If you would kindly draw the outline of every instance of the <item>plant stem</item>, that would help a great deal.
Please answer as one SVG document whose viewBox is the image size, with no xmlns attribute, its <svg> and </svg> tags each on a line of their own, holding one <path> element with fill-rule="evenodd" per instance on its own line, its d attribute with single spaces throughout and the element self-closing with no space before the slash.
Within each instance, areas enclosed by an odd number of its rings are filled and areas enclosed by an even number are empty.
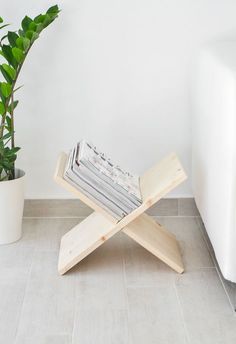
<svg viewBox="0 0 236 344">
<path fill-rule="evenodd" d="M 3 115 L 2 116 L 1 122 L 0 133 L 0 138 L 2 138 L 4 130 L 5 122 L 7 113 L 7 109 L 9 104 L 10 99 L 10 95 L 6 102 L 6 109 Z"/>
<path fill-rule="evenodd" d="M 14 94 L 12 91 L 11 100 L 11 113 L 10 111 L 11 117 L 11 148 L 14 148 L 15 146 L 14 130 Z"/>
<path fill-rule="evenodd" d="M 6 108 L 4 114 L 2 116 L 0 131 L 0 138 L 2 138 L 4 130 L 5 123 L 6 119 L 7 112 L 10 100 L 11 100 L 12 95 L 14 92 L 14 88 L 16 84 L 19 74 L 23 65 L 27 55 L 29 51 L 32 46 L 33 42 L 29 47 L 26 53 L 25 54 L 23 61 L 19 64 L 15 79 L 12 85 L 12 88 L 10 96 L 7 99 L 6 104 Z"/>
<path fill-rule="evenodd" d="M 14 126 L 14 92 L 12 92 L 11 97 L 11 108 L 10 112 L 11 116 L 11 148 L 13 149 L 15 147 L 15 143 Z M 15 179 L 15 163 L 13 164 L 12 175 L 12 179 Z"/>
<path fill-rule="evenodd" d="M 4 134 L 4 131 L 6 119 L 7 114 L 10 101 L 11 101 L 11 108 L 9 112 L 11 116 L 11 126 L 10 130 L 11 134 L 11 148 L 15 147 L 14 118 L 14 88 L 16 84 L 19 74 L 23 65 L 27 55 L 33 43 L 32 43 L 25 54 L 23 61 L 19 65 L 17 70 L 15 79 L 12 84 L 11 94 L 10 95 L 6 100 L 5 107 L 5 111 L 3 115 L 2 115 L 0 131 L 0 138 L 2 138 Z M 9 174 L 9 179 L 15 179 L 15 164 L 13 164 L 13 167 Z"/>
</svg>

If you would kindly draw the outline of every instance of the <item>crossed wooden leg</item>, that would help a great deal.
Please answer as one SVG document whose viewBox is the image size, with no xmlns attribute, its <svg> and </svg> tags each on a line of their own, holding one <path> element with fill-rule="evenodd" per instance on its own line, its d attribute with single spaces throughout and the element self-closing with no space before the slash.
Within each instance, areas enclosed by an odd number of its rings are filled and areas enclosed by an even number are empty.
<svg viewBox="0 0 236 344">
<path fill-rule="evenodd" d="M 64 274 L 75 265 L 114 235 L 121 230 L 130 237 L 176 271 L 181 274 L 184 270 L 178 243 L 174 235 L 167 230 L 144 212 L 151 206 L 167 194 L 171 190 L 187 178 L 175 154 L 169 156 L 160 163 L 149 170 L 140 178 L 140 185 L 142 193 L 143 201 L 141 206 L 118 222 L 97 205 L 64 180 L 63 177 L 67 157 L 63 152 L 59 158 L 55 176 L 55 180 L 65 188 L 78 196 L 84 202 L 95 210 L 93 213 L 63 236 L 61 240 L 58 268 L 60 274 Z"/>
<path fill-rule="evenodd" d="M 110 238 L 122 229 L 119 223 L 115 224 L 101 214 L 94 212 L 62 237 L 59 259 L 58 269 L 60 274 L 64 274 L 66 272 Z M 181 274 L 184 270 L 178 244 L 174 235 L 169 232 L 163 227 L 146 214 L 142 214 L 128 225 L 124 227 L 123 232 L 133 239 L 161 260 Z"/>
</svg>

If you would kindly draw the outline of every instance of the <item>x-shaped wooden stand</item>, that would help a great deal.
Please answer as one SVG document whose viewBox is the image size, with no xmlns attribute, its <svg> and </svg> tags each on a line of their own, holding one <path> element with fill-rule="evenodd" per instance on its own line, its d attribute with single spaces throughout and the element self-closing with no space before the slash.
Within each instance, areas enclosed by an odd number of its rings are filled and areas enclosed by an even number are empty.
<svg viewBox="0 0 236 344">
<path fill-rule="evenodd" d="M 169 192 L 186 179 L 186 175 L 176 155 L 171 154 L 140 177 L 140 185 L 143 201 L 142 205 L 126 216 L 122 220 L 118 221 L 112 217 L 107 212 L 70 184 L 63 178 L 67 157 L 66 153 L 62 153 L 59 157 L 54 178 L 57 183 L 80 198 L 83 202 L 94 210 L 94 212 L 64 235 L 61 240 L 58 268 L 59 273 L 63 275 L 70 269 L 110 238 L 121 230 L 130 237 L 176 271 L 181 274 L 184 270 L 178 243 L 174 235 L 167 230 L 144 212 L 163 197 Z"/>
</svg>

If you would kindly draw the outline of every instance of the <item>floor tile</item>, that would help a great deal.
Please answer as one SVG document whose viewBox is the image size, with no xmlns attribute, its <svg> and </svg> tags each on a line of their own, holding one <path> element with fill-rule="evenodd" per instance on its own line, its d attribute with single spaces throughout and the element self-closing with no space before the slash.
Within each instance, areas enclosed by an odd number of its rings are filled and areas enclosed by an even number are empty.
<svg viewBox="0 0 236 344">
<path fill-rule="evenodd" d="M 51 200 L 53 199 L 45 200 L 25 200 L 24 217 L 86 217 L 91 214 L 93 210 L 91 209 L 78 199 L 58 200 Z M 160 216 L 178 216 L 178 198 L 166 198 L 161 200 L 150 208 L 147 212 L 151 215 Z M 192 201 L 190 198 L 190 203 L 189 210 L 191 207 Z"/>
<path fill-rule="evenodd" d="M 21 247 L 20 240 L 19 242 L 8 245 L 4 245 L 0 246 L 0 270 L 8 268 L 10 271 L 13 267 L 14 268 L 18 269 L 19 271 L 24 270 L 28 271 L 31 265 L 34 253 L 34 249 L 30 247 Z M 0 274 L 0 279 L 1 277 L 1 272 Z"/>
<path fill-rule="evenodd" d="M 19 246 L 28 247 L 35 247 L 36 250 L 40 250 L 59 251 L 60 241 L 62 236 L 83 219 L 73 218 L 25 218 L 23 221 L 23 240 L 19 241 Z"/>
<path fill-rule="evenodd" d="M 121 245 L 119 235 L 109 240 L 81 262 L 73 269 L 72 273 L 76 274 L 76 288 L 77 308 L 84 309 L 86 310 L 89 304 L 89 309 L 103 310 L 107 309 L 122 310 L 126 309 L 126 293 L 124 281 L 124 275 Z"/>
<path fill-rule="evenodd" d="M 215 255 L 213 247 L 211 243 L 208 235 L 202 220 L 200 219 L 202 218 L 198 218 L 199 227 L 201 230 L 211 256 L 216 267 L 216 269 L 226 292 L 228 297 L 231 304 L 232 309 L 236 312 L 236 283 L 233 283 L 225 279 L 223 275 L 222 274 Z"/>
<path fill-rule="evenodd" d="M 13 343 L 16 333 L 21 314 L 22 307 L 29 275 L 34 253 L 34 250 L 29 248 L 23 249 L 19 247 L 19 242 L 13 244 L 0 246 L 0 343 Z"/>
<path fill-rule="evenodd" d="M 25 200 L 24 213 L 24 217 L 86 217 L 91 214 L 93 210 L 91 209 L 78 199 L 71 199 L 65 200 L 67 199 L 55 200 L 50 199 L 48 200 L 42 200 Z"/>
<path fill-rule="evenodd" d="M 62 277 L 57 274 L 57 267 L 58 253 L 46 251 L 36 251 L 34 257 L 30 276 L 24 300 L 21 316 L 17 333 L 17 344 L 20 343 L 20 338 L 28 336 L 30 328 L 30 336 L 47 335 L 63 335 L 72 333 L 74 316 L 75 289 L 74 276 L 72 273 Z"/>
<path fill-rule="evenodd" d="M 179 198 L 178 201 L 178 215 L 181 216 L 200 216 L 199 212 L 196 205 L 195 200 L 192 198 Z"/>
<path fill-rule="evenodd" d="M 233 311 L 236 312 L 236 283 L 233 283 L 229 281 L 225 280 L 220 271 L 217 273 L 221 275 L 221 280 L 225 289 L 227 295 L 231 304 Z"/>
<path fill-rule="evenodd" d="M 150 287 L 128 288 L 129 318 L 129 326 L 132 338 L 132 344 L 141 344 L 145 343 L 152 344 L 156 343 L 161 344 L 183 344 L 187 343 L 186 338 L 186 334 L 182 317 L 176 293 L 173 286 L 167 287 Z"/>
<path fill-rule="evenodd" d="M 182 254 L 185 270 L 186 272 L 190 269 L 204 267 L 215 267 L 211 257 L 206 244 L 203 237 L 198 224 L 197 218 L 193 217 L 162 217 L 158 219 L 163 226 L 164 226 L 174 234 L 179 242 Z"/>
<path fill-rule="evenodd" d="M 127 316 L 127 312 L 123 310 L 105 309 L 99 309 L 101 310 L 90 308 L 90 310 L 88 306 L 87 310 L 80 310 L 80 308 L 77 308 L 73 340 L 72 344 L 76 344 L 80 343 L 87 344 L 129 344 L 128 323 Z"/>
<path fill-rule="evenodd" d="M 232 344 L 236 342 L 236 318 L 233 313 L 230 306 L 226 295 L 224 291 L 215 268 L 211 268 L 207 269 L 201 269 L 189 272 L 185 274 L 181 275 L 176 278 L 176 287 L 182 309 L 190 343 L 193 344 Z"/>
<path fill-rule="evenodd" d="M 147 211 L 148 214 L 154 216 L 177 216 L 178 214 L 178 199 L 172 198 L 174 199 L 168 198 L 164 199 L 162 199 L 155 204 L 150 208 Z"/>
<path fill-rule="evenodd" d="M 13 344 L 76 344 L 81 343 L 114 344 L 163 344 L 234 344 L 236 340 L 236 318 L 233 312 L 222 284 L 211 257 L 207 246 L 200 217 L 192 216 L 169 216 L 165 214 L 157 220 L 177 236 L 180 243 L 186 270 L 182 276 L 176 273 L 123 233 L 119 233 L 105 243 L 63 276 L 58 276 L 57 267 L 60 237 L 81 220 L 77 218 L 24 218 L 24 237 L 16 243 L 0 247 L 0 343 Z"/>
<path fill-rule="evenodd" d="M 205 241 L 209 251 L 213 259 L 213 261 L 215 260 L 215 256 L 214 252 L 213 247 L 209 238 L 203 222 L 201 218 L 202 217 L 196 217 L 196 221 L 201 232 Z"/>
<path fill-rule="evenodd" d="M 88 344 L 86 343 L 107 344 L 113 343 L 116 344 L 128 344 L 127 306 L 127 300 L 124 279 L 123 264 L 120 234 L 109 240 L 81 262 L 77 266 L 72 272 L 76 274 L 76 307 L 74 333 L 73 340 L 73 344 L 79 343 Z"/>
<path fill-rule="evenodd" d="M 123 249 L 124 263 L 126 283 L 127 286 L 155 286 L 168 285 L 173 282 L 175 272 L 169 267 L 133 240 L 126 235 L 122 233 L 122 245 Z"/>
<path fill-rule="evenodd" d="M 0 270 L 0 343 L 14 343 L 14 340 L 21 314 L 21 312 L 27 284 L 29 271 L 28 268 L 22 268 L 17 267 L 5 268 L 1 267 Z"/>
<path fill-rule="evenodd" d="M 19 336 L 17 339 L 17 340 L 16 344 L 72 344 L 72 339 L 70 335 L 60 335 L 54 334 L 56 335 L 46 335 L 42 334 L 35 336 L 31 336 L 29 332 L 28 334 Z"/>
</svg>

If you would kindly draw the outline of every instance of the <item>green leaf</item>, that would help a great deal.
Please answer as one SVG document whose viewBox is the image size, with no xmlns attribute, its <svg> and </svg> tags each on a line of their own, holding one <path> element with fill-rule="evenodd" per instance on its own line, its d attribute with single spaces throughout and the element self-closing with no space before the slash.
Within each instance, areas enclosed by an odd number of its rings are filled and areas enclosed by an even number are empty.
<svg viewBox="0 0 236 344">
<path fill-rule="evenodd" d="M 3 103 L 4 104 L 5 104 L 6 100 L 6 99 L 2 92 L 1 87 L 2 82 L 0 82 L 0 97 Z M 4 106 L 5 106 L 6 105 L 4 105 Z"/>
<path fill-rule="evenodd" d="M 19 102 L 18 100 L 17 100 L 13 102 L 13 111 L 17 106 Z M 10 104 L 9 104 L 8 108 L 8 112 L 11 113 L 12 111 L 12 103 Z"/>
<path fill-rule="evenodd" d="M 29 49 L 30 45 L 30 40 L 26 37 L 19 37 L 18 39 L 17 37 L 16 43 L 17 47 L 24 51 L 27 51 Z"/>
<path fill-rule="evenodd" d="M 1 85 L 1 89 L 2 93 L 6 98 L 10 96 L 11 92 L 12 89 L 10 84 L 5 82 L 2 82 Z"/>
<path fill-rule="evenodd" d="M 6 64 L 2 64 L 3 69 L 4 69 L 11 78 L 13 80 L 15 80 L 16 76 L 16 72 L 14 68 Z"/>
<path fill-rule="evenodd" d="M 20 147 L 15 147 L 11 149 L 11 151 L 13 154 L 17 153 L 20 149 Z"/>
<path fill-rule="evenodd" d="M 44 25 L 41 23 L 37 24 L 36 25 L 36 32 L 39 33 L 44 29 Z"/>
<path fill-rule="evenodd" d="M 4 135 L 3 136 L 1 139 L 3 141 L 11 137 L 11 133 L 8 133 Z"/>
<path fill-rule="evenodd" d="M 11 47 L 8 45 L 3 45 L 2 47 L 2 51 L 3 55 L 9 63 L 11 65 L 15 68 L 17 67 L 17 63 L 16 60 L 13 55 Z"/>
<path fill-rule="evenodd" d="M 22 50 L 19 48 L 16 47 L 12 48 L 12 53 L 17 62 L 20 63 L 22 62 L 24 58 L 24 54 Z"/>
<path fill-rule="evenodd" d="M 44 28 L 50 24 L 51 23 L 51 19 L 49 14 L 45 14 L 43 15 L 42 14 L 38 15 L 35 19 L 34 17 L 34 22 L 37 24 L 41 24 L 43 25 L 43 29 Z"/>
<path fill-rule="evenodd" d="M 6 117 L 7 127 L 6 127 L 10 132 L 11 126 L 11 122 L 12 124 L 11 117 L 9 116 Z"/>
<path fill-rule="evenodd" d="M 3 45 L 2 48 L 2 54 L 6 59 L 10 64 L 12 59 L 13 58 L 11 50 L 11 47 L 8 45 Z"/>
<path fill-rule="evenodd" d="M 47 10 L 47 12 L 45 13 L 50 14 L 58 14 L 60 11 L 58 7 L 58 5 L 55 5 L 51 7 Z"/>
<path fill-rule="evenodd" d="M 18 32 L 19 36 L 24 36 L 25 34 L 23 30 L 19 29 Z"/>
<path fill-rule="evenodd" d="M 10 159 L 6 159 L 8 160 L 3 161 L 2 165 L 4 168 L 5 169 L 9 170 L 7 171 L 11 170 L 13 166 L 11 161 L 7 161 Z"/>
<path fill-rule="evenodd" d="M 0 17 L 0 23 L 3 23 L 3 19 L 4 18 Z"/>
<path fill-rule="evenodd" d="M 33 31 L 27 31 L 25 35 L 31 42 L 32 44 L 39 36 L 39 34 Z"/>
<path fill-rule="evenodd" d="M 36 24 L 43 23 L 44 19 L 45 21 L 46 15 L 41 14 L 37 16 L 34 18 L 34 21 Z"/>
<path fill-rule="evenodd" d="M 0 26 L 0 29 L 2 29 L 8 26 L 9 26 L 9 24 L 5 24 L 5 25 Z"/>
<path fill-rule="evenodd" d="M 8 180 L 8 176 L 7 175 L 2 177 L 1 176 L 0 181 L 7 181 Z M 1 171 L 0 175 L 0 177 L 2 173 Z"/>
<path fill-rule="evenodd" d="M 25 85 L 22 85 L 20 86 L 13 90 L 15 91 L 13 91 L 14 93 L 23 87 Z"/>
<path fill-rule="evenodd" d="M 32 21 L 29 26 L 27 32 L 28 30 L 32 31 L 36 31 L 37 25 L 34 21 Z"/>
<path fill-rule="evenodd" d="M 22 21 L 21 25 L 24 32 L 26 32 L 28 30 L 29 26 L 32 21 L 33 20 L 29 17 L 27 16 L 26 15 Z"/>
<path fill-rule="evenodd" d="M 8 35 L 7 34 L 3 36 L 0 41 L 0 42 L 2 46 L 2 42 L 6 39 Z"/>
<path fill-rule="evenodd" d="M 5 107 L 3 103 L 1 101 L 0 104 L 0 113 L 2 116 L 5 112 Z"/>
<path fill-rule="evenodd" d="M 0 66 L 0 70 L 3 76 L 7 82 L 11 84 L 12 83 L 12 79 L 5 70 L 1 64 Z"/>
<path fill-rule="evenodd" d="M 24 37 L 23 42 L 23 46 L 26 52 L 29 48 L 30 46 L 30 40 L 26 37 Z"/>
<path fill-rule="evenodd" d="M 9 31 L 7 35 L 8 39 L 9 42 L 11 46 L 16 46 L 16 41 L 19 36 L 14 32 Z"/>
<path fill-rule="evenodd" d="M 24 50 L 23 43 L 24 36 L 23 38 L 22 36 L 18 38 L 17 37 L 16 46 L 22 50 Z"/>
</svg>

